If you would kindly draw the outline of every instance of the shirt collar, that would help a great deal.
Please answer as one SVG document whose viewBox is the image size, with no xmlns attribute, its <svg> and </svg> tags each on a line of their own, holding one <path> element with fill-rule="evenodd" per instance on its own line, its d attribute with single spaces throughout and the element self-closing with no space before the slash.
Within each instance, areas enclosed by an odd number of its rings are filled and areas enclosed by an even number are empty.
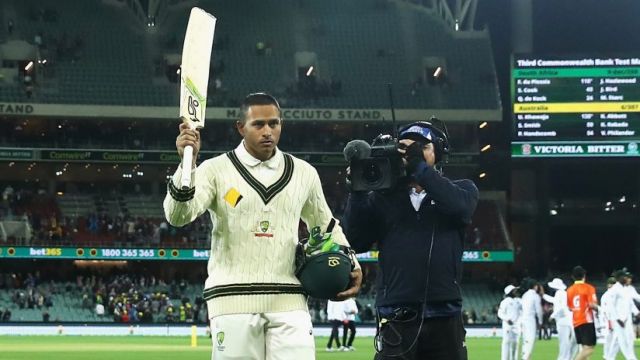
<svg viewBox="0 0 640 360">
<path fill-rule="evenodd" d="M 262 164 L 271 169 L 277 169 L 280 163 L 282 156 L 281 152 L 276 146 L 274 156 L 264 162 L 252 156 L 246 149 L 244 145 L 244 139 L 236 148 L 235 152 L 240 161 L 244 164 L 250 167 L 255 167 Z"/>
<path fill-rule="evenodd" d="M 417 188 L 411 187 L 409 190 L 409 194 L 414 196 L 419 195 L 426 195 L 426 190 L 423 189 L 421 192 L 417 192 L 416 189 Z"/>
</svg>

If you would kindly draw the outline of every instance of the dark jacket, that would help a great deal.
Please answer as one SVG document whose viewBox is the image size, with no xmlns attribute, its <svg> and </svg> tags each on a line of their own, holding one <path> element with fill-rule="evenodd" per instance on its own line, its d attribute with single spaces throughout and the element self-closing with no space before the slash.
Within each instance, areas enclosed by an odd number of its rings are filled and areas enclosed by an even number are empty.
<svg viewBox="0 0 640 360">
<path fill-rule="evenodd" d="M 461 278 L 463 243 L 465 228 L 470 222 L 478 201 L 478 189 L 471 180 L 450 180 L 422 162 L 414 174 L 414 178 L 426 191 L 427 195 L 417 212 L 412 204 L 406 184 L 385 192 L 354 193 L 350 194 L 343 221 L 347 237 L 355 252 L 367 252 L 374 242 L 378 242 L 380 272 L 377 277 L 377 306 L 421 304 L 425 298 L 425 287 L 429 273 L 429 283 L 426 302 L 460 302 L 461 298 L 459 283 Z M 428 269 L 430 245 L 432 244 L 430 269 Z"/>
</svg>

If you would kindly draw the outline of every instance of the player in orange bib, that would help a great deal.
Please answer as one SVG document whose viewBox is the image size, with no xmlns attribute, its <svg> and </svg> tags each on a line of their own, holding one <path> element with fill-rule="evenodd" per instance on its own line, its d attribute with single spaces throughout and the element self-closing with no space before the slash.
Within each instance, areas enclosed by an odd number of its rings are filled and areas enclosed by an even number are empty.
<svg viewBox="0 0 640 360">
<path fill-rule="evenodd" d="M 586 270 L 580 266 L 576 266 L 573 270 L 572 275 L 574 283 L 567 291 L 567 303 L 573 314 L 573 324 L 575 331 L 577 343 L 581 345 L 581 352 L 577 355 L 576 360 L 588 360 L 594 349 L 596 342 L 596 334 L 594 322 L 594 312 L 598 307 L 595 288 L 591 285 L 585 282 L 586 274 Z"/>
</svg>

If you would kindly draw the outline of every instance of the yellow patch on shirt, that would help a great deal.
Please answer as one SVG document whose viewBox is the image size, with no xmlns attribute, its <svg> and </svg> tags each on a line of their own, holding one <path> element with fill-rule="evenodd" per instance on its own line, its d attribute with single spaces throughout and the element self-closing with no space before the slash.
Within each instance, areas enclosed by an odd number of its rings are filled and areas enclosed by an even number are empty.
<svg viewBox="0 0 640 360">
<path fill-rule="evenodd" d="M 225 194 L 224 199 L 231 207 L 235 208 L 239 202 L 242 198 L 242 195 L 234 188 L 232 188 Z"/>
</svg>

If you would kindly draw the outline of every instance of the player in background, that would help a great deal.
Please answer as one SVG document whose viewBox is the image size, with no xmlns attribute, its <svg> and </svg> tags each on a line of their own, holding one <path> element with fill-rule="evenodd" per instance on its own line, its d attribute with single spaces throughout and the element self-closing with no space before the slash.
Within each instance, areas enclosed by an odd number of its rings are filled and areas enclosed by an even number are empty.
<svg viewBox="0 0 640 360">
<path fill-rule="evenodd" d="M 336 350 L 342 350 L 342 346 L 340 342 L 339 330 L 345 317 L 344 307 L 342 301 L 336 301 L 328 300 L 327 305 L 327 318 L 332 327 L 330 336 L 327 345 L 326 351 L 331 352 L 335 350 L 332 346 L 335 338 Z"/>
<path fill-rule="evenodd" d="M 502 321 L 502 341 L 501 360 L 517 360 L 517 348 L 520 329 L 520 318 L 522 309 L 520 301 L 517 297 L 517 290 L 518 288 L 512 285 L 505 286 L 504 293 L 505 297 L 500 303 L 497 315 Z"/>
<path fill-rule="evenodd" d="M 610 317 L 614 334 L 614 342 L 619 345 L 619 350 L 627 360 L 637 360 L 634 351 L 634 342 L 635 336 L 633 322 L 633 315 L 638 313 L 638 309 L 636 308 L 630 291 L 626 290 L 627 282 L 630 275 L 625 269 L 615 271 L 614 276 L 617 282 L 609 289 L 611 305 L 608 309 L 610 313 Z M 618 351 L 618 347 L 614 345 L 609 347 L 608 352 L 604 356 L 609 359 L 615 359 Z"/>
<path fill-rule="evenodd" d="M 613 277 L 607 278 L 607 289 L 603 295 L 601 295 L 599 317 L 601 318 L 604 325 L 604 341 L 603 348 L 604 360 L 615 360 L 615 355 L 611 359 L 610 354 L 617 354 L 619 350 L 619 345 L 615 337 L 613 329 L 613 320 L 612 315 L 615 309 L 611 309 L 612 305 L 611 296 L 611 287 L 616 283 L 616 279 Z"/>
<path fill-rule="evenodd" d="M 355 337 L 356 331 L 355 319 L 358 312 L 358 308 L 356 302 L 354 298 L 350 298 L 342 302 L 343 306 L 344 317 L 343 324 L 343 351 L 355 351 L 355 349 L 352 345 Z M 347 338 L 347 333 L 350 333 L 348 339 Z"/>
<path fill-rule="evenodd" d="M 555 278 L 547 284 L 550 288 L 555 290 L 555 292 L 552 303 L 553 303 L 553 311 L 550 318 L 555 320 L 557 331 L 558 332 L 559 348 L 558 360 L 569 360 L 573 359 L 578 350 L 578 348 L 573 329 L 572 314 L 567 305 L 567 297 L 566 286 L 560 278 Z"/>
<path fill-rule="evenodd" d="M 324 232 L 331 228 L 330 239 L 339 245 L 349 246 L 340 226 L 335 220 L 325 199 L 317 171 L 308 163 L 283 152 L 277 148 L 282 129 L 282 112 L 276 99 L 265 93 L 255 93 L 247 96 L 242 102 L 236 128 L 243 139 L 234 150 L 203 162 L 198 167 L 183 170 L 180 165 L 167 185 L 168 189 L 164 202 L 165 217 L 172 226 L 184 226 L 208 211 L 213 224 L 208 272 L 204 293 L 209 312 L 213 342 L 212 357 L 218 360 L 232 359 L 271 360 L 297 359 L 310 360 L 316 357 L 311 320 L 304 291 L 295 273 L 295 256 L 300 218 L 304 221 L 309 229 L 317 228 Z M 183 123 L 176 141 L 176 147 L 181 159 L 186 146 L 192 146 L 194 160 L 200 148 L 200 133 Z M 357 260 L 353 257 L 354 269 L 348 289 L 335 296 L 340 300 L 356 296 L 363 277 Z M 180 185 L 182 170 L 191 173 L 191 184 L 187 190 Z"/>
<path fill-rule="evenodd" d="M 522 288 L 528 289 L 522 296 L 522 337 L 523 341 L 522 350 L 522 360 L 530 360 L 536 338 L 537 332 L 542 323 L 543 312 L 541 302 L 542 300 L 537 291 L 539 285 L 532 279 L 524 279 Z"/>
<path fill-rule="evenodd" d="M 640 295 L 632 284 L 633 276 L 626 268 L 622 268 L 625 272 L 625 284 L 624 288 L 631 299 L 633 316 L 632 320 L 637 317 L 639 313 L 638 309 L 636 305 L 640 302 Z M 636 337 L 635 326 L 632 326 L 630 330 L 627 334 L 629 338 L 629 343 L 634 344 Z"/>
<path fill-rule="evenodd" d="M 596 336 L 594 320 L 595 320 L 594 311 L 598 309 L 598 304 L 595 289 L 592 285 L 586 283 L 586 270 L 580 266 L 575 266 L 572 272 L 574 283 L 567 291 L 567 304 L 573 314 L 573 324 L 577 343 L 581 345 L 581 349 L 575 360 L 583 360 L 588 359 L 593 352 L 596 344 Z"/>
</svg>

